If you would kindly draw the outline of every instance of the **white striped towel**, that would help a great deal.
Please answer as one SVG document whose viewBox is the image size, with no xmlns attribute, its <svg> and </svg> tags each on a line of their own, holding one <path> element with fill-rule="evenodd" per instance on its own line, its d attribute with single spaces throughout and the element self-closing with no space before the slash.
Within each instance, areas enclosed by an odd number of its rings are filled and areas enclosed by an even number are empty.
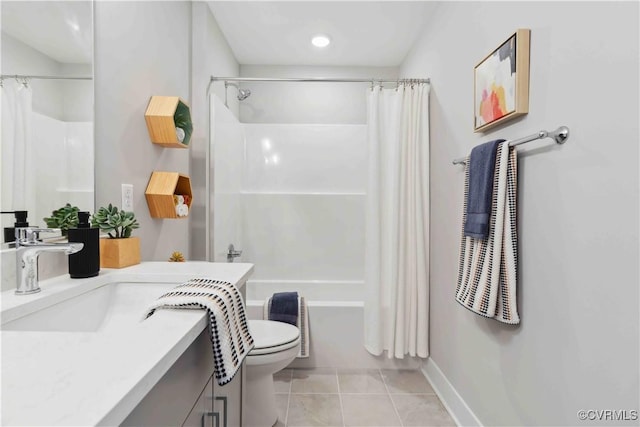
<svg viewBox="0 0 640 427">
<path fill-rule="evenodd" d="M 149 306 L 145 314 L 146 319 L 158 309 L 206 309 L 208 316 L 209 331 L 212 344 L 215 376 L 219 385 L 223 385 L 231 381 L 249 352 L 254 346 L 254 341 L 249 332 L 243 299 L 237 288 L 232 283 L 208 279 L 192 279 L 162 295 Z"/>
<path fill-rule="evenodd" d="M 464 224 L 466 220 L 467 198 L 469 187 L 469 158 L 467 158 L 463 215 L 463 229 L 461 241 L 458 279 L 456 293 L 456 300 L 465 307 L 477 314 L 510 324 L 518 324 L 520 320 L 517 310 L 516 293 L 517 259 L 516 206 L 517 182 L 517 156 L 515 148 L 500 142 L 496 155 L 496 160 L 489 234 L 486 239 L 477 239 L 464 236 Z"/>
<path fill-rule="evenodd" d="M 304 297 L 298 296 L 298 316 L 296 325 L 300 331 L 300 349 L 296 357 L 299 358 L 309 358 L 309 332 L 308 309 Z M 269 315 L 271 304 L 271 297 L 265 301 L 263 308 L 263 320 L 269 320 Z"/>
</svg>

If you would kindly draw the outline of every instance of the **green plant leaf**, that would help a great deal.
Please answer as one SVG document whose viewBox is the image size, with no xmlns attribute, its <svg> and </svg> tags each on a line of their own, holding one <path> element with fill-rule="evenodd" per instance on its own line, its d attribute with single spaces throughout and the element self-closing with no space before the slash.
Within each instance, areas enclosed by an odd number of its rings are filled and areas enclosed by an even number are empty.
<svg viewBox="0 0 640 427">
<path fill-rule="evenodd" d="M 71 206 L 68 202 L 65 206 L 53 211 L 51 217 L 47 217 L 43 218 L 48 228 L 60 228 L 64 235 L 69 228 L 77 227 L 79 221 L 78 216 L 79 208 L 76 206 Z"/>
<path fill-rule="evenodd" d="M 92 225 L 97 227 L 108 234 L 112 238 L 126 238 L 130 237 L 133 229 L 139 228 L 139 225 L 136 220 L 134 212 L 126 212 L 121 210 L 109 203 L 108 207 L 101 207 L 92 217 Z"/>
</svg>

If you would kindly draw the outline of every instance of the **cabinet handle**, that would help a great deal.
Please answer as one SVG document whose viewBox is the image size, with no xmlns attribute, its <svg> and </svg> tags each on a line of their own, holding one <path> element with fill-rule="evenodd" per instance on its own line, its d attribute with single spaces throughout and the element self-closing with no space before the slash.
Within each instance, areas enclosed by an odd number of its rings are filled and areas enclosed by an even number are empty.
<svg viewBox="0 0 640 427">
<path fill-rule="evenodd" d="M 227 397 L 225 396 L 216 396 L 215 399 L 223 402 L 223 427 L 227 427 Z M 220 427 L 217 425 L 216 423 L 216 427 Z"/>
<path fill-rule="evenodd" d="M 211 418 L 215 421 L 211 424 L 216 427 L 220 427 L 220 414 L 217 412 L 205 412 L 202 417 L 202 424 L 201 422 L 202 427 L 208 427 L 206 423 L 207 419 Z M 222 427 L 227 427 L 228 422 L 227 417 L 227 412 L 228 404 L 226 396 L 215 397 L 215 400 L 222 401 L 223 405 L 223 423 Z"/>
<path fill-rule="evenodd" d="M 216 412 L 204 412 L 202 416 L 201 423 L 201 427 L 209 427 L 208 423 L 207 425 L 207 420 L 209 417 L 215 420 L 215 424 L 213 423 L 209 425 L 212 426 L 219 427 L 219 414 Z"/>
</svg>

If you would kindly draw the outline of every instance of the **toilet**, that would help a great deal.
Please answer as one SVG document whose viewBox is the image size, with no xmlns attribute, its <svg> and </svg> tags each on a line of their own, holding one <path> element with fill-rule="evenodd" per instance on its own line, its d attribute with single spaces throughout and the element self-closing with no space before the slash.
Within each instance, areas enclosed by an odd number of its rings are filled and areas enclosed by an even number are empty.
<svg viewBox="0 0 640 427">
<path fill-rule="evenodd" d="M 265 320 L 249 320 L 248 324 L 250 333 L 254 339 L 255 345 L 246 358 L 246 388 L 244 406 L 244 419 L 243 426 L 248 427 L 271 427 L 276 423 L 278 417 L 275 400 L 275 392 L 273 378 L 273 374 L 283 369 L 293 361 L 299 351 L 300 333 L 298 328 L 287 323 Z"/>
</svg>

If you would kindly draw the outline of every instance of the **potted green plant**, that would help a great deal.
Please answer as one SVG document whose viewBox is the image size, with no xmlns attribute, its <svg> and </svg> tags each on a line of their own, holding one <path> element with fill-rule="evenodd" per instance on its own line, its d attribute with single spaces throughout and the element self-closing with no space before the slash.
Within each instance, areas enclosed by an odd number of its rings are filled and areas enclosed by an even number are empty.
<svg viewBox="0 0 640 427">
<path fill-rule="evenodd" d="M 68 202 L 65 206 L 53 211 L 51 217 L 47 217 L 43 218 L 48 228 L 59 228 L 61 231 L 63 236 L 66 236 L 69 228 L 73 228 L 77 226 L 79 221 L 78 216 L 79 208 L 76 206 L 71 206 Z"/>
<path fill-rule="evenodd" d="M 140 242 L 138 237 L 131 236 L 133 230 L 139 228 L 139 224 L 136 219 L 134 213 L 121 210 L 109 203 L 108 207 L 102 207 L 92 216 L 91 221 L 92 226 L 97 227 L 109 236 L 100 239 L 100 264 L 101 268 L 121 268 L 140 263 Z"/>
</svg>

